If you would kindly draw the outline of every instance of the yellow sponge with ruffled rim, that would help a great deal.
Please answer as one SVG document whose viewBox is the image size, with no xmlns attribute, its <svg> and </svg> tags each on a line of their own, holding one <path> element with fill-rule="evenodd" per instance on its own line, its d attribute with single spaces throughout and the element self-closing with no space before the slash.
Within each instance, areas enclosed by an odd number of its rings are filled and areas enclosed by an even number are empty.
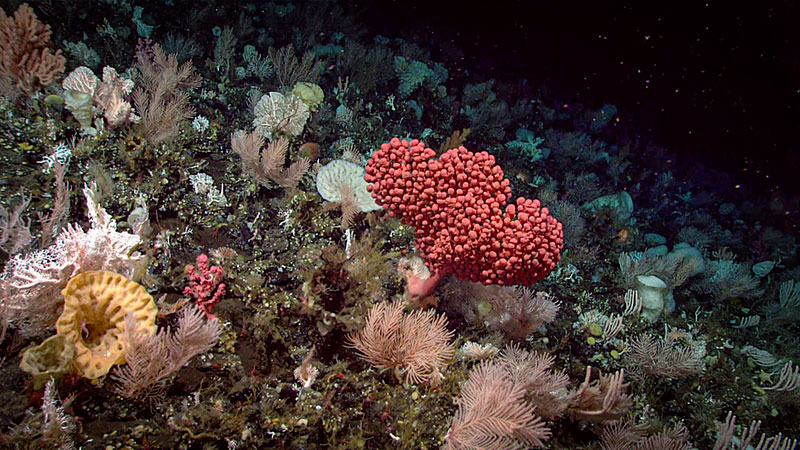
<svg viewBox="0 0 800 450">
<path fill-rule="evenodd" d="M 76 353 L 73 363 L 78 373 L 86 378 L 94 380 L 107 375 L 112 365 L 125 363 L 124 346 L 122 338 L 125 327 L 125 317 L 131 313 L 137 324 L 137 331 L 152 335 L 156 332 L 155 320 L 157 315 L 157 308 L 151 295 L 140 285 L 117 273 L 105 271 L 89 271 L 71 278 L 62 292 L 65 300 L 64 309 L 56 324 L 57 332 L 64 335 L 74 343 Z"/>
</svg>

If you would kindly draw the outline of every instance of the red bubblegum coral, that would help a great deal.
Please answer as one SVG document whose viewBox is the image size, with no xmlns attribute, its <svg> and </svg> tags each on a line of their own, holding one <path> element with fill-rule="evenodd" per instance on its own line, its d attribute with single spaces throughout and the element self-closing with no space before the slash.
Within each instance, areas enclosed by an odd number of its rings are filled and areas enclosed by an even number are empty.
<svg viewBox="0 0 800 450">
<path fill-rule="evenodd" d="M 438 276 L 451 274 L 462 280 L 478 281 L 484 284 L 517 285 L 530 285 L 547 276 L 559 261 L 564 242 L 562 226 L 538 200 L 518 198 L 515 203 L 507 204 L 511 195 L 510 183 L 492 155 L 486 152 L 472 153 L 463 146 L 449 150 L 435 160 L 436 153 L 417 139 L 410 141 L 394 138 L 373 153 L 367 165 L 365 178 L 376 201 L 404 223 L 415 227 L 418 249 L 430 270 Z"/>
<path fill-rule="evenodd" d="M 194 297 L 199 309 L 204 312 L 208 319 L 215 319 L 216 317 L 211 311 L 224 295 L 226 291 L 226 285 L 220 282 L 225 274 L 220 266 L 210 266 L 207 255 L 202 254 L 196 257 L 197 266 L 187 265 L 186 272 L 189 277 L 190 284 L 184 288 L 184 295 Z"/>
</svg>

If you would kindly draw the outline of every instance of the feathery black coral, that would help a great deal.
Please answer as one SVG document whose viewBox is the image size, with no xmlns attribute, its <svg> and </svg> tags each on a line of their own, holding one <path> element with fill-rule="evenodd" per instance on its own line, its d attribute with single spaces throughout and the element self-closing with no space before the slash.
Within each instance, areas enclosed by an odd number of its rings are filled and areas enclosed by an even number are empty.
<svg viewBox="0 0 800 450">
<path fill-rule="evenodd" d="M 541 419 L 533 414 L 534 406 L 525 400 L 526 390 L 524 386 L 513 381 L 511 375 L 502 365 L 490 362 L 483 362 L 474 368 L 462 389 L 461 396 L 458 400 L 458 409 L 453 420 L 451 428 L 446 438 L 446 446 L 447 450 L 464 449 L 478 450 L 487 449 L 513 449 L 528 446 L 542 447 L 551 434 Z"/>
<path fill-rule="evenodd" d="M 124 340 L 126 344 L 126 366 L 118 367 L 110 376 L 116 383 L 112 389 L 125 398 L 149 399 L 162 397 L 167 377 L 176 372 L 194 356 L 210 349 L 217 341 L 221 330 L 218 320 L 204 320 L 204 313 L 194 306 L 186 306 L 180 312 L 177 326 L 173 332 L 163 329 L 151 336 L 137 330 L 134 318 L 129 315 L 126 319 L 126 328 L 124 334 Z"/>
</svg>

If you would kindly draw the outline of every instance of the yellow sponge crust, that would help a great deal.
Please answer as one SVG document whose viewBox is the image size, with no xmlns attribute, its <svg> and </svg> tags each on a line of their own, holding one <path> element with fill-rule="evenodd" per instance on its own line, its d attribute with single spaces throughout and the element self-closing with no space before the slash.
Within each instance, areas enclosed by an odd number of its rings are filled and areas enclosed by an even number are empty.
<svg viewBox="0 0 800 450">
<path fill-rule="evenodd" d="M 65 300 L 64 309 L 56 324 L 57 332 L 64 335 L 75 344 L 76 355 L 73 362 L 76 369 L 83 377 L 94 380 L 106 375 L 114 364 L 121 364 L 125 362 L 122 336 L 125 329 L 125 317 L 131 312 L 137 324 L 137 331 L 152 335 L 156 332 L 155 320 L 157 315 L 157 309 L 153 299 L 142 286 L 114 272 L 102 271 L 89 271 L 71 278 L 62 292 Z"/>
<path fill-rule="evenodd" d="M 22 357 L 19 365 L 21 370 L 32 375 L 35 390 L 40 390 L 51 377 L 57 379 L 73 370 L 73 360 L 75 353 L 75 348 L 73 343 L 67 338 L 60 334 L 55 334 L 47 339 L 37 346 L 31 347 L 25 350 Z"/>
<path fill-rule="evenodd" d="M 324 95 L 323 91 L 319 85 L 313 83 L 303 82 L 297 82 L 293 88 L 292 93 L 300 98 L 309 108 L 310 112 L 315 112 L 321 105 L 324 99 Z"/>
</svg>

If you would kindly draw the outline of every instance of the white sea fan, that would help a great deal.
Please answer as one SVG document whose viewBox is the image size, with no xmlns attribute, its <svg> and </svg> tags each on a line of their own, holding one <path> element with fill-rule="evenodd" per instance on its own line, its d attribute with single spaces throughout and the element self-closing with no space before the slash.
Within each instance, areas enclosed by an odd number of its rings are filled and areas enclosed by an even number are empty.
<svg viewBox="0 0 800 450">
<path fill-rule="evenodd" d="M 52 377 L 46 384 L 42 400 L 42 405 L 41 410 L 43 414 L 43 422 L 41 428 L 42 444 L 49 444 L 53 448 L 70 449 L 74 448 L 74 443 L 70 435 L 75 431 L 75 419 L 64 411 L 66 407 L 75 398 L 69 398 L 63 402 L 59 402 L 55 382 Z"/>
<path fill-rule="evenodd" d="M 318 193 L 327 201 L 338 202 L 342 201 L 341 186 L 346 185 L 350 186 L 355 199 L 355 203 L 359 211 L 364 212 L 372 211 L 382 209 L 377 204 L 367 189 L 367 183 L 364 179 L 365 169 L 359 165 L 343 160 L 334 160 L 321 168 L 318 173 L 316 182 Z"/>
<path fill-rule="evenodd" d="M 278 92 L 271 92 L 261 97 L 254 109 L 255 118 L 253 124 L 257 132 L 269 139 L 277 134 L 295 137 L 302 133 L 304 127 L 310 115 L 308 106 L 297 96 L 293 94 L 284 95 Z"/>
<path fill-rule="evenodd" d="M 63 94 L 67 109 L 71 111 L 76 120 L 80 123 L 82 128 L 86 129 L 91 127 L 91 123 L 94 116 L 95 109 L 93 105 L 93 99 L 99 80 L 89 68 L 81 66 L 71 72 L 62 82 Z"/>
</svg>

